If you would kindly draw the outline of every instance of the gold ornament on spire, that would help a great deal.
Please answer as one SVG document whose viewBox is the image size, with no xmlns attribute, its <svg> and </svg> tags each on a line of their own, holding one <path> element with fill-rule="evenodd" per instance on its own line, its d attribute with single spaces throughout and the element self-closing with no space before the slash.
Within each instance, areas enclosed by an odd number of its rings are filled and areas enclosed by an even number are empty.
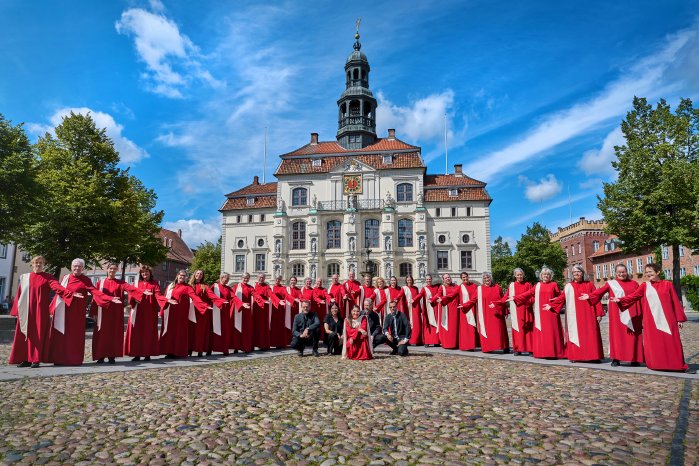
<svg viewBox="0 0 699 466">
<path fill-rule="evenodd" d="M 355 38 L 357 41 L 360 37 L 359 32 L 359 28 L 361 21 L 361 17 L 359 17 L 356 22 L 355 24 L 356 30 Z"/>
</svg>

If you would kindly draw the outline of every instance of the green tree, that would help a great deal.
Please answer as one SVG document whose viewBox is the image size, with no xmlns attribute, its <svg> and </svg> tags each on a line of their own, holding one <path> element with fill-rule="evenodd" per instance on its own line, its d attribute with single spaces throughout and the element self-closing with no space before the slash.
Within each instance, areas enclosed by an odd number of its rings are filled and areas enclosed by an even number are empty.
<svg viewBox="0 0 699 466">
<path fill-rule="evenodd" d="M 633 107 L 621 125 L 626 144 L 615 147 L 616 160 L 611 163 L 618 174 L 617 181 L 604 184 L 604 198 L 599 198 L 598 206 L 602 212 L 608 225 L 607 231 L 620 237 L 626 250 L 634 252 L 648 246 L 655 248 L 665 244 L 672 248 L 673 262 L 673 283 L 676 290 L 680 294 L 679 245 L 693 249 L 699 247 L 699 117 L 699 110 L 693 108 L 692 100 L 682 99 L 674 114 L 665 100 L 660 100 L 654 109 L 644 98 L 634 98 Z"/>
<path fill-rule="evenodd" d="M 502 236 L 498 236 L 491 247 L 491 265 L 494 282 L 499 283 L 503 289 L 507 287 L 512 276 L 512 270 L 516 267 L 515 262 L 509 243 L 503 240 Z"/>
<path fill-rule="evenodd" d="M 13 125 L 0 114 L 0 243 L 6 243 L 16 240 L 19 232 L 23 227 L 31 222 L 35 212 L 34 208 L 37 202 L 42 196 L 40 186 L 36 181 L 38 159 L 21 125 Z"/>
<path fill-rule="evenodd" d="M 554 280 L 562 283 L 564 278 L 562 275 L 567 263 L 566 255 L 558 243 L 551 242 L 550 235 L 548 229 L 536 221 L 532 226 L 528 227 L 526 231 L 521 237 L 516 246 L 516 252 L 513 257 L 515 266 L 522 268 L 525 274 L 525 280 L 534 283 L 537 281 L 536 272 L 544 265 L 548 266 L 555 273 Z"/>
<path fill-rule="evenodd" d="M 218 280 L 221 270 L 221 238 L 220 236 L 216 244 L 208 241 L 204 242 L 196 249 L 190 270 L 193 272 L 199 269 L 203 270 L 206 283 L 212 283 Z"/>
</svg>

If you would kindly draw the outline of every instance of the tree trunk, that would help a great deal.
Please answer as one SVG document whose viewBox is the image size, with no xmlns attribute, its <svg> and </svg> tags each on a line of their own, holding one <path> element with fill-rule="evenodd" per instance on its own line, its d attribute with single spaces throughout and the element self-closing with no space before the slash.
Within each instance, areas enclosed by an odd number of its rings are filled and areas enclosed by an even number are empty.
<svg viewBox="0 0 699 466">
<path fill-rule="evenodd" d="M 122 267 L 121 276 L 121 280 L 125 280 L 125 273 L 127 264 L 126 261 L 122 261 Z"/>
<path fill-rule="evenodd" d="M 680 264 L 679 245 L 673 243 L 672 248 L 672 278 L 673 286 L 680 300 L 682 300 L 682 297 L 680 281 Z"/>
</svg>

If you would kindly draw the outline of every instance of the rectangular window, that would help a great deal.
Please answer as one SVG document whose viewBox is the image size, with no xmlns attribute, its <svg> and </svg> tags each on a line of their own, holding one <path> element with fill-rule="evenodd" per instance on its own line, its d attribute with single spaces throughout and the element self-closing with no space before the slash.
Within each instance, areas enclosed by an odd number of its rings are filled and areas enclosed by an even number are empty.
<svg viewBox="0 0 699 466">
<path fill-rule="evenodd" d="M 133 285 L 135 282 L 135 278 L 134 276 L 130 276 L 126 279 L 128 279 L 128 283 Z M 1 292 L 0 294 L 1 296 Z"/>
<path fill-rule="evenodd" d="M 6 277 L 0 277 L 0 300 L 5 295 L 6 281 Z"/>
<path fill-rule="evenodd" d="M 694 275 L 695 275 L 699 276 L 699 265 L 695 265 L 697 266 L 694 266 Z"/>
<path fill-rule="evenodd" d="M 682 278 L 686 276 L 686 268 L 682 267 L 681 269 L 680 267 L 680 278 Z M 1 292 L 0 294 L 1 296 Z"/>
<path fill-rule="evenodd" d="M 413 247 L 413 224 L 412 220 L 408 219 L 401 219 L 398 223 L 398 247 Z"/>
<path fill-rule="evenodd" d="M 571 245 L 571 255 L 574 256 L 575 256 L 575 245 L 573 245 L 575 244 Z"/>
<path fill-rule="evenodd" d="M 626 266 L 627 270 L 628 273 L 631 274 L 633 269 L 633 262 L 630 258 L 629 260 L 628 258 Z"/>
<path fill-rule="evenodd" d="M 167 271 L 168 269 L 168 261 L 164 261 L 162 265 L 162 269 L 163 271 Z"/>
<path fill-rule="evenodd" d="M 437 251 L 437 266 L 438 270 L 449 270 L 448 257 L 449 252 L 447 251 Z"/>
<path fill-rule="evenodd" d="M 470 217 L 471 215 L 471 207 L 466 207 L 466 216 Z"/>
<path fill-rule="evenodd" d="M 247 206 L 251 206 L 254 205 L 255 201 L 255 198 L 253 197 L 248 197 L 246 200 L 246 204 Z"/>
<path fill-rule="evenodd" d="M 439 207 L 435 209 L 435 215 L 436 217 L 440 217 L 441 215 L 441 207 L 440 209 Z"/>
<path fill-rule="evenodd" d="M 596 267 L 596 279 L 599 280 L 601 279 L 601 267 L 602 266 L 598 265 Z"/>
<path fill-rule="evenodd" d="M 297 277 L 302 277 L 302 279 L 305 275 L 305 267 L 303 263 L 296 263 L 292 265 L 292 276 Z"/>
<path fill-rule="evenodd" d="M 253 215 L 251 214 L 249 215 L 248 216 L 248 223 L 253 223 Z"/>
<path fill-rule="evenodd" d="M 7 250 L 8 248 L 6 244 L 0 244 L 0 258 L 6 258 L 7 256 Z"/>
<path fill-rule="evenodd" d="M 568 258 L 569 255 L 569 250 L 566 246 L 565 251 L 565 253 Z"/>
<path fill-rule="evenodd" d="M 383 163 L 385 165 L 390 165 L 393 163 L 393 159 L 392 155 L 383 155 L 383 159 L 382 157 Z"/>
<path fill-rule="evenodd" d="M 608 276 L 607 264 L 603 264 L 603 276 L 606 277 Z"/>
<path fill-rule="evenodd" d="M 643 273 L 643 265 L 642 258 L 637 258 L 636 262 L 637 272 L 638 273 Z"/>
<path fill-rule="evenodd" d="M 236 223 L 240 223 L 242 222 L 241 215 L 237 215 L 236 218 Z"/>
<path fill-rule="evenodd" d="M 313 167 L 321 167 L 322 165 L 322 159 L 313 159 L 312 164 Z"/>
<path fill-rule="evenodd" d="M 245 271 L 245 255 L 236 255 L 235 258 L 235 272 L 237 273 L 241 273 Z"/>
<path fill-rule="evenodd" d="M 458 195 L 458 189 L 449 189 L 448 194 L 451 197 L 457 197 Z"/>
<path fill-rule="evenodd" d="M 456 217 L 457 215 L 457 208 L 453 207 L 451 209 L 451 215 L 452 217 Z"/>
<path fill-rule="evenodd" d="M 681 244 L 679 247 L 679 255 L 680 257 L 684 257 L 685 253 L 684 252 L 684 248 Z"/>
<path fill-rule="evenodd" d="M 473 262 L 472 251 L 461 251 L 460 255 L 461 269 L 462 270 L 467 270 L 473 269 Z"/>
<path fill-rule="evenodd" d="M 264 222 L 265 220 L 265 214 L 260 214 L 260 222 Z"/>
<path fill-rule="evenodd" d="M 379 220 L 375 219 L 370 219 L 365 221 L 365 248 L 379 248 Z"/>
<path fill-rule="evenodd" d="M 578 253 L 581 254 L 582 252 L 582 248 L 581 243 L 578 243 Z"/>
<path fill-rule="evenodd" d="M 255 271 L 257 272 L 261 272 L 265 271 L 265 264 L 266 254 L 256 254 L 255 261 Z"/>
<path fill-rule="evenodd" d="M 410 263 L 401 263 L 399 266 L 399 276 L 402 277 L 412 276 L 412 264 Z"/>
<path fill-rule="evenodd" d="M 671 269 L 665 269 L 664 271 L 665 279 L 670 280 L 672 280 L 672 274 Z"/>
<path fill-rule="evenodd" d="M 646 263 L 649 264 L 653 262 L 653 257 L 652 255 L 648 255 L 646 259 Z"/>
<path fill-rule="evenodd" d="M 599 249 L 599 241 L 593 241 L 593 252 L 597 252 Z"/>
<path fill-rule="evenodd" d="M 669 258 L 669 248 L 666 246 L 662 246 L 662 257 L 664 260 L 668 260 Z"/>
</svg>

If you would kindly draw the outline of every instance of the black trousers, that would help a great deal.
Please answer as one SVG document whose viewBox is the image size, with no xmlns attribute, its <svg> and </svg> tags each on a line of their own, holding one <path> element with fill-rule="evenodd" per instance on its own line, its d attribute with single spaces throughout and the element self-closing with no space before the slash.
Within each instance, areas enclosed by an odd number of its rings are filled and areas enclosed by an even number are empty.
<svg viewBox="0 0 699 466">
<path fill-rule="evenodd" d="M 374 336 L 373 343 L 373 347 L 375 348 L 381 344 L 385 344 L 392 348 L 392 350 L 397 352 L 401 356 L 408 356 L 408 344 L 397 344 L 397 340 L 395 339 L 392 341 L 389 340 L 386 335 L 382 334 L 378 334 Z"/>
<path fill-rule="evenodd" d="M 313 352 L 317 352 L 319 343 L 319 336 L 320 332 L 318 330 L 309 332 L 309 338 L 301 338 L 297 336 L 293 336 L 290 346 L 294 349 L 301 351 L 307 346 L 312 344 Z"/>
<path fill-rule="evenodd" d="M 335 332 L 332 332 L 328 334 L 327 333 L 325 341 L 327 348 L 329 354 L 333 354 L 337 355 L 342 353 L 342 344 L 341 335 Z"/>
</svg>

